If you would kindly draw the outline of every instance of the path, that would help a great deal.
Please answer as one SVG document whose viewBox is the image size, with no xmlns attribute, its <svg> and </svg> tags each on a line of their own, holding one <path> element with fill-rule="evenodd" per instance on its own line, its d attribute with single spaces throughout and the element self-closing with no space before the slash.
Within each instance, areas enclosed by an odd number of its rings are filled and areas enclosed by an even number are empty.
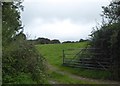
<svg viewBox="0 0 120 86">
<path fill-rule="evenodd" d="M 87 78 L 84 78 L 80 76 L 75 75 L 65 71 L 62 71 L 55 67 L 49 64 L 48 67 L 49 69 L 63 75 L 66 75 L 74 79 L 82 80 L 95 83 L 100 84 L 118 84 L 119 86 L 120 82 L 113 81 L 107 80 L 99 80 Z M 52 84 L 60 84 L 58 82 L 54 81 L 50 81 L 52 80 L 48 81 Z"/>
</svg>

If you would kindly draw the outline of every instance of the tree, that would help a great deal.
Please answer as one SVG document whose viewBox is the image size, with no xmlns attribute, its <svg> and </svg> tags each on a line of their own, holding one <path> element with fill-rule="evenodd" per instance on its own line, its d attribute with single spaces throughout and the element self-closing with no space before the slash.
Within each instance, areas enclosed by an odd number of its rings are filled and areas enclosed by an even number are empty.
<svg viewBox="0 0 120 86">
<path fill-rule="evenodd" d="M 50 39 L 46 38 L 37 38 L 36 40 L 37 44 L 50 44 Z"/>
<path fill-rule="evenodd" d="M 97 26 L 97 30 L 93 31 L 92 35 L 91 33 L 92 39 L 92 46 L 96 48 L 101 48 L 101 51 L 105 51 L 104 52 L 106 55 L 107 56 L 103 57 L 103 59 L 107 57 L 109 60 L 109 58 L 113 59 L 111 60 L 113 64 L 111 64 L 112 68 L 111 70 L 112 72 L 113 79 L 118 80 L 120 80 L 120 62 L 119 64 L 120 60 L 120 38 L 119 40 L 120 36 L 120 1 L 116 2 L 112 2 L 108 5 L 110 6 L 102 7 L 103 8 L 103 12 L 102 17 L 108 21 L 103 21 L 103 23 L 99 29 Z"/>
<path fill-rule="evenodd" d="M 111 53 L 111 57 L 113 60 L 113 71 L 112 69 L 113 75 L 113 79 L 120 80 L 120 73 L 119 75 L 120 71 L 120 62 L 119 64 L 120 60 L 120 51 L 119 53 L 120 49 L 120 38 L 119 40 L 120 34 L 120 1 L 116 2 L 111 2 L 109 6 L 107 7 L 103 7 L 104 11 L 104 13 L 103 11 L 104 15 L 108 20 L 109 24 L 111 24 L 111 28 L 113 29 L 113 32 L 111 36 L 110 42 L 111 46 L 110 44 Z"/>
<path fill-rule="evenodd" d="M 20 18 L 20 11 L 18 10 L 23 9 L 22 5 L 21 4 L 21 0 L 18 1 L 20 2 L 12 2 L 6 3 L 8 2 L 2 2 L 2 29 L 3 27 L 2 32 L 2 37 L 3 35 L 2 39 L 3 45 L 4 47 L 7 43 L 11 42 L 12 38 L 14 38 L 15 37 L 17 32 L 22 29 L 23 29 L 22 26 L 22 24 Z"/>
<path fill-rule="evenodd" d="M 23 9 L 23 5 L 22 7 L 21 2 L 22 4 L 21 0 L 17 1 L 16 0 L 12 2 L 2 2 L 2 37 L 2 72 L 2 79 L 3 84 L 8 83 L 24 84 L 28 82 L 24 81 L 27 80 L 31 79 L 33 81 L 31 82 L 30 80 L 28 84 L 32 83 L 33 85 L 34 81 L 37 83 L 43 83 L 44 81 L 45 69 L 44 62 L 44 58 L 36 51 L 35 46 L 28 43 L 30 42 L 26 41 L 26 37 L 24 33 L 23 32 L 22 24 L 20 18 L 20 9 Z"/>
<path fill-rule="evenodd" d="M 64 43 L 73 43 L 70 41 L 63 41 L 65 42 L 61 42 Z"/>
<path fill-rule="evenodd" d="M 108 19 L 109 24 L 113 23 L 117 23 L 120 22 L 120 1 L 116 2 L 117 1 L 114 1 L 110 3 L 109 6 L 105 7 L 106 6 L 101 7 L 103 8 L 103 12 L 102 16 L 103 16 Z"/>
<path fill-rule="evenodd" d="M 59 40 L 55 39 L 50 41 L 52 42 L 50 43 L 55 44 L 59 44 L 61 42 Z"/>
</svg>

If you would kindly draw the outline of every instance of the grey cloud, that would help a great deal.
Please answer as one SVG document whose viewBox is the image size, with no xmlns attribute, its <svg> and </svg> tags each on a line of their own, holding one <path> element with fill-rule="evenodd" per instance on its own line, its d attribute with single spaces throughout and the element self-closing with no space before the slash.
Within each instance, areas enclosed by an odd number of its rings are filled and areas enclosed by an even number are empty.
<svg viewBox="0 0 120 86">
<path fill-rule="evenodd" d="M 24 8 L 25 10 L 22 14 L 23 18 L 23 22 L 27 23 L 28 22 L 32 21 L 32 19 L 39 17 L 44 19 L 49 22 L 51 19 L 56 18 L 61 19 L 65 19 L 67 18 L 73 20 L 74 22 L 78 22 L 78 21 L 82 23 L 87 23 L 95 21 L 95 19 L 101 20 L 100 19 L 100 14 L 102 10 L 101 7 L 102 5 L 106 5 L 107 2 L 104 2 L 104 3 L 101 1 L 99 1 L 99 3 L 96 1 L 92 2 L 94 1 L 90 2 L 89 0 L 89 2 L 85 1 L 87 2 L 77 3 L 69 3 L 68 1 L 68 4 L 62 4 L 62 6 L 58 4 L 59 5 L 53 4 L 52 5 L 48 3 L 44 4 L 46 3 L 26 3 L 22 4 L 26 7 Z"/>
<path fill-rule="evenodd" d="M 96 21 L 97 19 L 97 22 L 100 22 L 101 18 L 100 15 L 102 11 L 102 10 L 101 6 L 105 6 L 109 4 L 109 0 L 103 0 L 105 1 L 99 0 L 65 0 L 61 0 L 64 1 L 68 1 L 65 3 L 49 3 L 45 1 L 47 1 L 51 2 L 48 0 L 36 0 L 39 2 L 32 1 L 34 2 L 29 2 L 30 1 L 28 0 L 28 2 L 25 2 L 23 4 L 25 8 L 24 7 L 24 12 L 20 15 L 22 15 L 22 19 L 23 23 L 25 26 L 25 32 L 29 32 L 33 39 L 35 36 L 40 37 L 47 37 L 52 39 L 53 38 L 57 38 L 61 40 L 61 41 L 66 40 L 79 40 L 80 38 L 84 38 L 88 37 L 89 34 L 91 30 L 93 24 L 94 25 Z M 70 23 L 71 25 L 74 24 L 84 28 L 81 28 L 77 31 L 75 32 L 81 32 L 74 35 L 74 32 L 72 35 L 71 33 L 66 35 L 66 34 L 61 35 L 61 33 L 58 37 L 58 34 L 57 34 L 55 29 L 54 34 L 47 29 L 47 31 L 46 32 L 45 27 L 46 26 L 42 27 L 44 25 L 53 24 L 55 23 L 55 19 L 57 19 L 57 22 L 66 20 L 70 20 Z M 34 21 L 38 19 L 40 22 L 40 20 L 43 21 L 38 23 L 40 24 L 36 24 L 36 21 Z M 57 25 L 54 29 L 59 28 Z M 64 26 L 63 28 L 65 29 Z M 84 29 L 86 30 L 81 30 Z M 34 31 L 37 30 L 39 31 Z M 49 28 L 48 26 L 47 28 Z M 89 26 L 91 27 L 88 27 Z"/>
</svg>

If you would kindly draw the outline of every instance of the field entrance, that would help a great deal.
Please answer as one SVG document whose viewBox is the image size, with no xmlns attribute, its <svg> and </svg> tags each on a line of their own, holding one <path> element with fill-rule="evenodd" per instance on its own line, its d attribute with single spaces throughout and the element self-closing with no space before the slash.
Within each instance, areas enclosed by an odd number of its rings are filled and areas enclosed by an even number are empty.
<svg viewBox="0 0 120 86">
<path fill-rule="evenodd" d="M 69 49 L 63 50 L 63 65 L 66 66 L 74 67 L 79 68 L 94 69 L 94 70 L 98 69 L 96 70 L 101 70 L 110 71 L 112 63 L 112 59 L 110 58 L 105 58 L 106 54 L 99 49 L 93 48 L 77 48 L 79 49 L 75 48 L 77 49 Z"/>
<path fill-rule="evenodd" d="M 86 47 L 88 43 L 86 42 L 82 42 L 80 43 L 73 43 L 57 44 L 52 44 L 40 45 L 36 45 L 36 47 L 41 54 L 43 55 L 47 62 L 46 63 L 48 67 L 47 71 L 49 80 L 49 83 L 58 84 L 99 84 L 104 83 L 102 84 L 107 83 L 116 83 L 118 82 L 113 82 L 112 80 L 112 82 L 108 80 L 109 79 L 111 78 L 111 73 L 108 71 L 96 70 L 92 70 L 80 68 L 73 68 L 61 65 L 63 64 L 63 50 L 80 48 L 84 48 Z M 69 53 L 70 52 L 74 54 L 76 54 L 80 51 L 79 50 L 75 50 L 73 53 L 72 51 L 66 52 L 65 50 L 65 53 Z M 107 79 L 107 80 L 108 81 L 104 80 L 102 79 Z M 69 57 L 71 58 L 74 56 Z M 95 80 L 98 79 L 100 80 Z"/>
</svg>

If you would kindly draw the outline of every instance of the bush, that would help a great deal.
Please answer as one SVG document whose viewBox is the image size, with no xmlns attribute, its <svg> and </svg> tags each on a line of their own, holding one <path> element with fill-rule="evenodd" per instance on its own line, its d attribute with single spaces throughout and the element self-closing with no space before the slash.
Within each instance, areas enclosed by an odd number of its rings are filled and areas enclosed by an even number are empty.
<svg viewBox="0 0 120 86">
<path fill-rule="evenodd" d="M 2 76 L 3 84 L 6 83 L 19 83 L 24 84 L 21 81 L 22 78 L 25 82 L 30 76 L 32 81 L 33 80 L 38 83 L 44 83 L 45 73 L 44 58 L 36 51 L 35 47 L 26 41 L 26 37 L 24 33 L 23 34 L 23 29 L 21 20 L 21 16 L 20 14 L 23 9 L 23 6 L 21 4 L 23 0 L 13 0 L 13 2 L 2 2 L 0 3 L 2 7 L 2 74 L 3 72 Z M 23 74 L 25 75 L 22 75 Z"/>
<path fill-rule="evenodd" d="M 45 62 L 44 58 L 40 55 L 38 53 L 34 46 L 27 42 L 28 41 L 22 40 L 18 40 L 14 41 L 8 46 L 3 50 L 3 83 L 13 83 L 12 80 L 8 81 L 8 78 L 13 77 L 13 79 L 16 79 L 14 77 L 22 72 L 27 74 L 30 73 L 31 75 L 32 80 L 36 81 L 38 83 L 44 83 L 45 77 L 45 69 L 44 62 Z M 14 82 L 15 81 L 17 80 L 14 80 Z M 7 76 L 9 77 L 6 77 Z"/>
<path fill-rule="evenodd" d="M 102 16 L 106 18 L 107 22 L 103 22 L 105 23 L 102 25 L 103 26 L 99 28 L 99 30 L 94 31 L 91 36 L 92 36 L 92 46 L 94 46 L 96 48 L 101 48 L 101 52 L 102 50 L 106 55 L 107 56 L 103 56 L 103 59 L 107 57 L 111 59 L 111 69 L 110 69 L 112 73 L 112 76 L 114 80 L 120 80 L 120 62 L 119 64 L 120 60 L 120 9 L 119 11 L 120 7 L 120 1 L 116 2 L 114 1 L 110 3 L 109 6 L 105 7 L 103 7 L 103 14 Z"/>
</svg>

